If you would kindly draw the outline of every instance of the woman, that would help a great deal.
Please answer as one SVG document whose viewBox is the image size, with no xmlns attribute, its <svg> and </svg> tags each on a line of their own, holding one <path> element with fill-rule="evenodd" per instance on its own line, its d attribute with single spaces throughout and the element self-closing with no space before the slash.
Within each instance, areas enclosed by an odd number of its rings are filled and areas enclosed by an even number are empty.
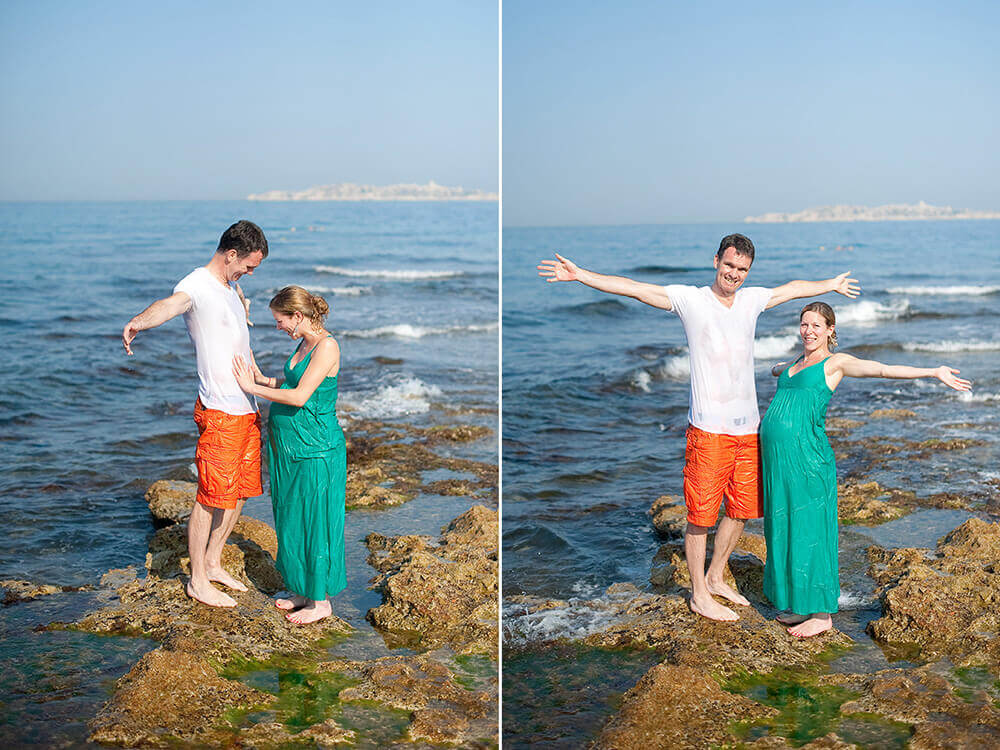
<svg viewBox="0 0 1000 750">
<path fill-rule="evenodd" d="M 319 621 L 333 613 L 328 598 L 346 588 L 344 529 L 346 465 L 345 440 L 336 416 L 337 382 L 340 360 L 339 345 L 322 324 L 329 308 L 324 299 L 296 286 L 287 286 L 272 299 L 269 306 L 278 329 L 301 341 L 284 366 L 284 384 L 263 375 L 254 363 L 247 363 L 237 356 L 233 370 L 241 387 L 247 392 L 274 402 L 270 410 L 268 454 L 271 493 L 278 544 L 277 567 L 294 597 L 275 601 L 277 608 L 287 610 L 286 619 L 298 625 Z"/>
<path fill-rule="evenodd" d="M 763 592 L 776 607 L 793 613 L 777 616 L 780 623 L 794 626 L 788 632 L 797 637 L 811 637 L 832 628 L 831 614 L 839 609 L 837 482 L 834 455 L 825 434 L 825 414 L 831 395 L 844 377 L 913 378 L 934 377 L 955 390 L 970 391 L 971 382 L 956 377 L 958 370 L 945 366 L 930 368 L 887 365 L 842 353 L 830 354 L 836 344 L 835 315 L 829 305 L 818 301 L 805 306 L 800 315 L 800 333 L 804 352 L 793 364 L 781 363 L 772 369 L 772 374 L 779 377 L 777 391 L 760 425 L 764 522 L 767 551 Z"/>
</svg>

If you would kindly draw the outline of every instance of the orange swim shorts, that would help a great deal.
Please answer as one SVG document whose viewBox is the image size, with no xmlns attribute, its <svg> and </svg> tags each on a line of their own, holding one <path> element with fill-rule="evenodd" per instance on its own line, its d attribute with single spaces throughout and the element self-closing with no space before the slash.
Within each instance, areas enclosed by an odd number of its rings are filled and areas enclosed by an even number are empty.
<svg viewBox="0 0 1000 750">
<path fill-rule="evenodd" d="M 259 414 L 233 415 L 214 409 L 206 409 L 198 398 L 195 405 L 193 418 L 200 432 L 196 450 L 196 463 L 198 475 L 197 501 L 205 506 L 227 509 L 235 508 L 240 499 L 261 495 L 263 491 L 261 483 L 261 438 Z"/>
<path fill-rule="evenodd" d="M 687 520 L 695 526 L 714 527 L 724 495 L 726 500 L 726 515 L 738 519 L 760 518 L 764 514 L 759 478 L 759 455 L 757 434 L 738 436 L 710 433 L 689 425 L 687 429 L 687 440 L 684 472 L 684 495 L 688 511 Z"/>
</svg>

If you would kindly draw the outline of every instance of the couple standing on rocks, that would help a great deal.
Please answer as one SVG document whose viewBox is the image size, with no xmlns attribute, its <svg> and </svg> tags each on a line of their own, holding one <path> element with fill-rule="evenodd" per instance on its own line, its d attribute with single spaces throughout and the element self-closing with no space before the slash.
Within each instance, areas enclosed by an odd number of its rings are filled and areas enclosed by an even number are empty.
<svg viewBox="0 0 1000 750">
<path fill-rule="evenodd" d="M 778 390 L 761 423 L 757 404 L 753 356 L 756 321 L 761 312 L 791 300 L 835 292 L 853 300 L 861 289 L 848 272 L 824 281 L 791 281 L 775 288 L 742 287 L 756 253 L 752 240 L 738 233 L 724 237 L 714 258 L 715 278 L 711 286 L 657 285 L 588 271 L 561 256 L 540 262 L 538 274 L 549 282 L 576 281 L 603 292 L 633 298 L 646 304 L 678 314 L 684 327 L 690 354 L 690 402 L 684 472 L 684 496 L 688 513 L 683 545 L 693 587 L 689 603 L 693 612 L 715 621 L 736 621 L 738 614 L 712 597 L 717 596 L 743 607 L 751 603 L 722 579 L 747 519 L 763 517 L 767 547 L 763 593 L 780 610 L 791 611 L 777 617 L 795 637 L 811 637 L 830 629 L 839 598 L 836 471 L 833 452 L 825 435 L 825 412 L 833 392 L 844 377 L 911 378 L 935 377 L 956 391 L 970 390 L 971 382 L 956 377 L 958 370 L 945 366 L 926 368 L 887 365 L 831 351 L 836 345 L 834 310 L 821 301 L 806 305 L 800 313 L 801 356 L 771 369 L 778 378 Z M 711 562 L 705 571 L 708 530 L 714 526 L 724 497 L 727 512 L 717 528 Z"/>
<path fill-rule="evenodd" d="M 256 364 L 250 347 L 247 303 L 237 282 L 242 276 L 252 274 L 268 255 L 268 243 L 260 227 L 243 219 L 226 229 L 211 260 L 179 281 L 171 296 L 154 302 L 125 325 L 121 339 L 128 356 L 136 333 L 158 326 L 182 314 L 196 352 L 199 388 L 193 416 L 200 432 L 196 452 L 199 491 L 188 524 L 188 550 L 192 574 L 185 590 L 191 598 L 213 607 L 235 607 L 237 601 L 211 584 L 215 582 L 240 592 L 248 588 L 223 568 L 220 555 L 247 498 L 261 495 L 261 431 L 256 396 L 273 401 L 269 419 L 269 472 L 278 546 L 277 567 L 293 597 L 274 602 L 293 624 L 308 624 L 332 615 L 329 598 L 346 588 L 344 529 L 346 465 L 346 444 L 336 416 L 337 381 L 340 362 L 339 346 L 322 323 L 329 310 L 325 300 L 297 286 L 284 287 L 269 303 L 277 328 L 300 342 L 284 366 L 284 381 L 263 375 Z"/>
</svg>

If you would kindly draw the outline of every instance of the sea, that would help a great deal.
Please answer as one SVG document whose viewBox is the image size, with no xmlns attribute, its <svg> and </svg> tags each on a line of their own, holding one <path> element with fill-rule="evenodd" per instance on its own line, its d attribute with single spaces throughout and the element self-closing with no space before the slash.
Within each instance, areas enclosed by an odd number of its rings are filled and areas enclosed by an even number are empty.
<svg viewBox="0 0 1000 750">
<path fill-rule="evenodd" d="M 326 324 L 342 347 L 339 412 L 357 418 L 415 425 L 466 423 L 487 425 L 493 437 L 453 449 L 456 456 L 497 463 L 498 341 L 498 204 L 494 202 L 176 202 L 0 203 L 0 445 L 0 511 L 4 519 L 0 560 L 0 578 L 71 587 L 94 587 L 108 569 L 143 566 L 153 524 L 143 496 L 150 483 L 162 478 L 194 480 L 195 425 L 190 417 L 198 386 L 193 350 L 181 317 L 138 335 L 130 358 L 123 351 L 120 332 L 128 320 L 155 300 L 171 295 L 175 282 L 210 259 L 222 232 L 239 218 L 252 220 L 264 229 L 271 251 L 256 272 L 239 280 L 250 302 L 251 342 L 259 365 L 266 374 L 279 374 L 295 343 L 276 329 L 267 303 L 281 287 L 294 283 L 326 298 L 331 310 Z M 105 637 L 42 627 L 54 621 L 70 622 L 97 604 L 98 592 L 77 590 L 0 608 L 0 746 L 87 746 L 87 722 L 110 695 L 114 682 L 156 643 L 141 638 Z M 348 589 L 334 600 L 334 611 L 359 629 L 357 659 L 387 652 L 363 617 L 381 598 L 366 588 L 374 572 L 365 562 L 364 538 L 369 532 L 433 534 L 472 504 L 467 499 L 423 495 L 396 509 L 348 513 Z M 266 483 L 264 496 L 248 501 L 244 513 L 272 522 Z"/>
<path fill-rule="evenodd" d="M 654 225 L 599 227 L 506 228 L 503 233 L 503 460 L 502 529 L 505 747 L 581 747 L 593 740 L 623 694 L 658 659 L 655 654 L 599 652 L 579 646 L 579 640 L 609 624 L 606 612 L 583 602 L 605 597 L 610 584 L 625 582 L 649 592 L 651 562 L 661 543 L 646 514 L 654 498 L 667 494 L 682 497 L 682 473 L 689 395 L 689 356 L 682 326 L 676 315 L 573 283 L 548 283 L 537 275 L 537 263 L 558 253 L 585 268 L 657 284 L 711 285 L 714 275 L 712 260 L 721 237 L 737 231 L 754 241 L 757 255 L 744 285 L 774 287 L 793 279 L 826 279 L 848 271 L 861 282 L 862 296 L 853 300 L 832 293 L 819 297 L 835 308 L 840 350 L 880 362 L 928 367 L 949 364 L 974 383 L 971 393 L 952 392 L 936 380 L 845 379 L 834 395 L 827 415 L 860 421 L 848 438 L 969 439 L 973 446 L 920 460 L 898 460 L 862 473 L 849 460 L 839 467 L 841 480 L 849 473 L 924 496 L 949 491 L 971 499 L 974 513 L 996 512 L 1000 477 L 1000 221 L 911 221 L 867 223 Z M 883 669 L 890 661 L 863 631 L 867 622 L 880 615 L 864 556 L 867 545 L 928 546 L 970 516 L 968 511 L 926 509 L 876 529 L 855 527 L 841 531 L 842 597 L 835 623 L 860 644 L 833 669 Z M 798 356 L 798 313 L 805 302 L 796 300 L 764 312 L 758 320 L 754 352 L 758 399 L 762 416 L 776 390 L 771 365 Z M 563 601 L 557 608 L 533 612 L 512 598 L 525 595 Z M 907 409 L 916 415 L 905 419 L 872 418 L 875 409 Z M 763 533 L 759 523 L 750 523 L 747 530 Z"/>
</svg>

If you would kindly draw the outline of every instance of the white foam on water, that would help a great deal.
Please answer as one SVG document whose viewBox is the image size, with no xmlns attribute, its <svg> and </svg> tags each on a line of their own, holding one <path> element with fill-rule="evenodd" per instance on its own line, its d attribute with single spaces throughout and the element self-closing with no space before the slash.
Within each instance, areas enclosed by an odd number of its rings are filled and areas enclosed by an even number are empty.
<svg viewBox="0 0 1000 750">
<path fill-rule="evenodd" d="M 890 288 L 885 291 L 891 294 L 958 296 L 979 296 L 992 294 L 1000 292 L 1000 286 L 976 285 L 960 285 L 956 286 L 921 286 L 899 287 Z"/>
<path fill-rule="evenodd" d="M 655 370 L 655 374 L 658 378 L 677 379 L 687 379 L 690 375 L 690 355 L 678 355 L 667 359 L 662 365 Z"/>
<path fill-rule="evenodd" d="M 966 352 L 989 351 L 1000 351 L 1000 341 L 958 341 L 942 340 L 929 342 L 908 342 L 903 344 L 903 349 L 907 351 L 936 352 Z"/>
<path fill-rule="evenodd" d="M 956 394 L 959 401 L 970 403 L 977 403 L 995 401 L 1000 400 L 1000 394 L 985 392 L 966 391 Z"/>
<path fill-rule="evenodd" d="M 841 307 L 836 312 L 837 324 L 850 323 L 864 325 L 869 325 L 879 321 L 896 319 L 902 317 L 909 311 L 910 307 L 908 299 L 904 299 L 888 304 L 883 304 L 878 302 L 867 300 Z"/>
<path fill-rule="evenodd" d="M 465 274 L 461 271 L 409 269 L 390 270 L 386 269 L 353 269 L 336 266 L 318 265 L 313 270 L 318 273 L 328 273 L 351 277 L 374 278 L 408 281 L 451 278 Z"/>
<path fill-rule="evenodd" d="M 505 603 L 503 609 L 503 637 L 506 645 L 521 646 L 561 639 L 581 640 L 594 633 L 599 632 L 616 623 L 619 619 L 610 604 L 603 608 L 600 600 L 584 600 L 572 598 L 563 605 L 532 612 L 523 604 Z"/>
<path fill-rule="evenodd" d="M 337 296 L 358 296 L 371 293 L 373 287 L 357 286 L 347 286 L 343 287 L 312 287 L 309 291 L 315 294 L 333 294 Z"/>
<path fill-rule="evenodd" d="M 197 478 L 198 474 L 197 471 L 197 467 L 195 463 L 191 463 L 190 465 L 189 463 L 188 469 L 191 475 Z"/>
<path fill-rule="evenodd" d="M 343 336 L 358 338 L 371 338 L 390 337 L 418 339 L 432 335 L 445 335 L 459 333 L 476 333 L 497 330 L 498 324 L 494 322 L 486 324 L 475 324 L 463 326 L 433 327 L 418 326 L 410 324 L 394 324 L 371 329 L 349 330 L 341 332 Z"/>
<path fill-rule="evenodd" d="M 838 608 L 840 611 L 861 609 L 866 607 L 872 602 L 867 598 L 853 592 L 842 591 L 838 599 Z"/>
<path fill-rule="evenodd" d="M 631 380 L 632 385 L 647 393 L 651 392 L 650 383 L 653 377 L 645 370 L 641 369 L 633 373 Z"/>
<path fill-rule="evenodd" d="M 394 384 L 383 386 L 374 394 L 357 401 L 347 394 L 342 398 L 352 415 L 361 418 L 382 419 L 405 415 L 427 413 L 430 408 L 430 399 L 442 397 L 442 390 L 436 386 L 426 384 L 417 378 L 411 377 Z"/>
<path fill-rule="evenodd" d="M 791 334 L 788 335 L 768 336 L 755 340 L 753 354 L 756 359 L 775 359 L 793 350 L 799 342 L 799 336 Z"/>
</svg>

